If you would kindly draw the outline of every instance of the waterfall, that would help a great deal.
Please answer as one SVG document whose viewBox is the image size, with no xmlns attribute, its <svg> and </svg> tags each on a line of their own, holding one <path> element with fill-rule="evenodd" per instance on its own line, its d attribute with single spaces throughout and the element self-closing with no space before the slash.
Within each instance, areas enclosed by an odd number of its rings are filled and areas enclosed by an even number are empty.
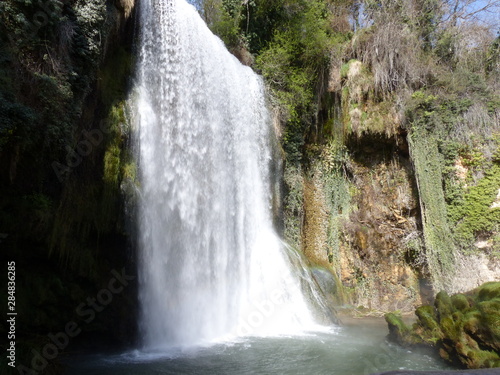
<svg viewBox="0 0 500 375">
<path fill-rule="evenodd" d="M 262 79 L 249 68 L 242 65 L 209 30 L 194 8 L 183 0 L 143 0 L 140 4 L 141 18 L 136 107 L 137 153 L 140 175 L 140 195 L 139 212 L 141 330 L 146 348 L 156 348 L 197 344 L 226 337 L 294 332 L 314 325 L 313 318 L 301 290 L 299 276 L 293 272 L 284 249 L 272 226 L 270 169 L 271 157 L 271 129 Z"/>
</svg>

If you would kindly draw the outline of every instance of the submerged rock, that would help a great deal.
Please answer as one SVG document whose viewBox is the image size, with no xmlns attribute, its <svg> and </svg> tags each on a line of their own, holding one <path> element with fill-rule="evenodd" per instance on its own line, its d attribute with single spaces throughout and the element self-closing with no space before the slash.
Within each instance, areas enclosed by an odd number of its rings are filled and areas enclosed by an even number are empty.
<svg viewBox="0 0 500 375">
<path fill-rule="evenodd" d="M 442 358 L 450 362 L 472 369 L 500 367 L 500 282 L 489 282 L 470 292 L 463 294 L 457 294 L 450 297 L 446 292 L 442 291 L 435 297 L 434 306 L 425 305 L 416 309 L 417 321 L 411 328 L 405 324 L 399 315 L 390 313 L 385 316 L 389 329 L 389 339 L 403 346 L 416 346 L 421 345 L 435 347 Z M 422 374 L 445 374 L 449 372 L 423 372 Z M 392 372 L 387 374 L 406 374 L 412 372 Z M 500 374 L 500 369 L 494 370 L 496 374 Z M 465 373 L 476 373 L 471 371 Z"/>
</svg>

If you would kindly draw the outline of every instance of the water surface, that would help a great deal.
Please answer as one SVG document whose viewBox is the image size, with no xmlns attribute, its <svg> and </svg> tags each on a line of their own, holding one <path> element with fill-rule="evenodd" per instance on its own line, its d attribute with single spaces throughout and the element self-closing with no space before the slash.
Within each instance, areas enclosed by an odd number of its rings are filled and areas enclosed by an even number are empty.
<svg viewBox="0 0 500 375">
<path fill-rule="evenodd" d="M 358 324 L 326 329 L 322 332 L 311 332 L 293 336 L 263 337 L 253 337 L 241 338 L 236 341 L 189 348 L 174 348 L 161 352 L 148 352 L 134 351 L 112 356 L 95 355 L 72 358 L 68 367 L 67 374 L 138 375 L 194 374 L 205 375 L 216 375 L 285 374 L 296 375 L 312 374 L 349 375 L 362 375 L 376 372 L 401 369 L 410 370 L 430 370 L 451 368 L 429 352 L 404 349 L 386 341 L 387 328 L 383 325 L 360 322 Z"/>
</svg>

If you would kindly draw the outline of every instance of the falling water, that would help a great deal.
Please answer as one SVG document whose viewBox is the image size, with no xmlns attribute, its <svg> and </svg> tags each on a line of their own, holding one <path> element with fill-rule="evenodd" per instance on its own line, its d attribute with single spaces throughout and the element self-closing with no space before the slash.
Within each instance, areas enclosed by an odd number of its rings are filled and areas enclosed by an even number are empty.
<svg viewBox="0 0 500 375">
<path fill-rule="evenodd" d="M 282 246 L 272 227 L 269 166 L 271 162 L 270 124 L 262 81 L 251 69 L 240 64 L 225 48 L 222 42 L 210 32 L 194 8 L 183 0 L 145 0 L 140 3 L 141 27 L 137 109 L 138 137 L 138 155 L 141 181 L 140 221 L 142 330 L 146 347 L 158 347 L 190 345 L 223 338 L 252 334 L 263 335 L 301 330 L 313 325 L 313 319 L 301 292 L 299 278 L 292 271 Z"/>
</svg>

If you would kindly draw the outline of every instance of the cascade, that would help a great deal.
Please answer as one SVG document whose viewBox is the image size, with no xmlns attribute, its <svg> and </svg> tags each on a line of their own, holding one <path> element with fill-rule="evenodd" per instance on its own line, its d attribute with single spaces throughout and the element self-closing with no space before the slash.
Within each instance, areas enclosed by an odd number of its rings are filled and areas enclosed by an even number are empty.
<svg viewBox="0 0 500 375">
<path fill-rule="evenodd" d="M 145 0 L 140 3 L 140 37 L 136 104 L 136 145 L 140 176 L 139 224 L 141 329 L 145 346 L 151 348 L 192 345 L 235 336 L 276 334 L 300 331 L 314 325 L 314 320 L 300 286 L 300 274 L 294 271 L 282 244 L 272 227 L 270 170 L 271 156 L 271 129 L 262 79 L 228 52 L 221 41 L 211 33 L 194 8 L 183 0 Z"/>
</svg>

